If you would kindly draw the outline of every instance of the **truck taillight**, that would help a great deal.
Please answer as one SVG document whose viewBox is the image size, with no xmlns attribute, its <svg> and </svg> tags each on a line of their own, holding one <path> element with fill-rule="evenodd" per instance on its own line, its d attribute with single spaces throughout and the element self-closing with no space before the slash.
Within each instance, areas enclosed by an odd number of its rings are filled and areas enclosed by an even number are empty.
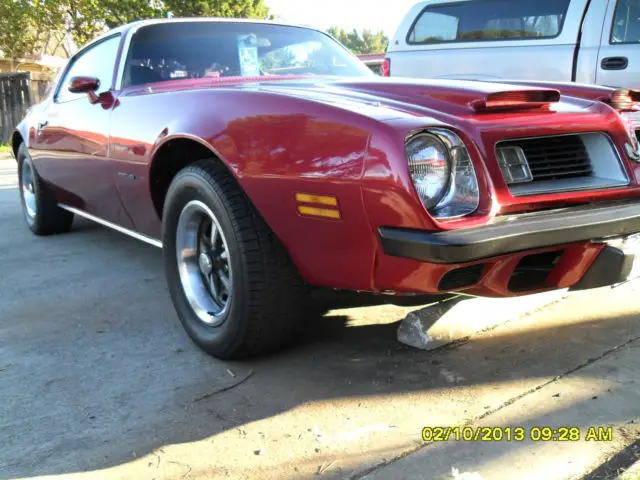
<svg viewBox="0 0 640 480">
<path fill-rule="evenodd" d="M 390 77 L 390 67 L 391 63 L 389 58 L 385 58 L 383 63 L 382 66 L 382 76 L 385 77 Z"/>
</svg>

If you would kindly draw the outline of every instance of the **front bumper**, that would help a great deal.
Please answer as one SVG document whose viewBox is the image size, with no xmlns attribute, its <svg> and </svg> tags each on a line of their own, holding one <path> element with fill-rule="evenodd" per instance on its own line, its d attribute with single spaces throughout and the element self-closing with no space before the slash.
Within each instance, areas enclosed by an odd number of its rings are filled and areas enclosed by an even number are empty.
<svg viewBox="0 0 640 480">
<path fill-rule="evenodd" d="M 583 289 L 595 288 L 619 283 L 630 278 L 640 265 L 640 260 L 633 262 L 640 254 L 640 202 L 626 200 L 502 217 L 489 225 L 463 230 L 433 232 L 385 227 L 378 229 L 383 251 L 376 270 L 376 281 L 381 290 L 425 293 L 463 291 L 467 294 L 485 296 L 504 296 L 523 295 L 562 288 Z"/>
<path fill-rule="evenodd" d="M 554 246 L 589 241 L 599 241 L 603 239 L 634 234 L 640 232 L 640 201 L 634 200 L 582 206 L 502 217 L 493 223 L 475 228 L 435 232 L 389 227 L 380 227 L 379 234 L 383 249 L 386 255 L 439 264 L 461 264 L 522 251 L 541 249 Z"/>
</svg>

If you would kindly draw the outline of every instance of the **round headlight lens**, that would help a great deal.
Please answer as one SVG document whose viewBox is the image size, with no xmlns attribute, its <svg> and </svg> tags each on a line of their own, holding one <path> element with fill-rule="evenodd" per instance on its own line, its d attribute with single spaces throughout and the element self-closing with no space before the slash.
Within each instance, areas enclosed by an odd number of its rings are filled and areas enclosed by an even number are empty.
<svg viewBox="0 0 640 480">
<path fill-rule="evenodd" d="M 434 207 L 443 197 L 446 193 L 450 183 L 451 161 L 447 147 L 436 136 L 429 134 L 419 134 L 410 140 L 406 146 L 406 152 L 410 173 L 417 191 L 427 209 Z"/>
</svg>

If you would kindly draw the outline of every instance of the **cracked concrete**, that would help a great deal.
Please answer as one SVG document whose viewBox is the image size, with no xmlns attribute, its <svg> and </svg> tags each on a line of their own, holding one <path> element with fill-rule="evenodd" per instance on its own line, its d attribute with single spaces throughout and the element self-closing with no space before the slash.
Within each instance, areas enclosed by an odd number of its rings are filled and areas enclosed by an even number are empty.
<svg viewBox="0 0 640 480">
<path fill-rule="evenodd" d="M 176 319 L 164 285 L 160 251 L 103 228 L 79 220 L 71 234 L 48 238 L 33 238 L 22 223 L 14 177 L 15 163 L 0 162 L 0 226 L 0 478 L 60 477 L 65 478 L 274 478 L 398 478 L 415 471 L 427 479 L 451 478 L 451 468 L 483 474 L 485 478 L 523 478 L 540 464 L 556 465 L 562 474 L 583 476 L 623 448 L 637 435 L 629 421 L 640 418 L 638 355 L 638 285 L 632 284 L 575 295 L 519 320 L 495 327 L 460 344 L 423 353 L 396 342 L 397 324 L 413 308 L 379 304 L 382 299 L 359 295 L 317 295 L 309 306 L 306 333 L 292 349 L 270 357 L 239 363 L 220 362 L 201 353 L 188 339 Z M 612 425 L 617 433 L 612 443 L 594 445 L 515 442 L 494 444 L 450 443 L 425 446 L 420 435 L 424 425 L 564 425 L 570 422 L 580 427 Z M 246 382 L 233 386 L 252 372 Z"/>
</svg>

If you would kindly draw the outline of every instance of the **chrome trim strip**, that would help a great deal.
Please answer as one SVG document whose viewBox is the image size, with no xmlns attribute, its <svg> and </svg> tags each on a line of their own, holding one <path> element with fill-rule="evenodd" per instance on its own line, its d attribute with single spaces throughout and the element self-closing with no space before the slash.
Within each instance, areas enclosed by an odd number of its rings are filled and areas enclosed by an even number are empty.
<svg viewBox="0 0 640 480">
<path fill-rule="evenodd" d="M 59 207 L 70 212 L 107 227 L 158 248 L 162 248 L 163 246 L 161 241 L 152 238 L 130 230 L 100 218 L 78 209 L 62 204 L 58 204 Z"/>
</svg>

